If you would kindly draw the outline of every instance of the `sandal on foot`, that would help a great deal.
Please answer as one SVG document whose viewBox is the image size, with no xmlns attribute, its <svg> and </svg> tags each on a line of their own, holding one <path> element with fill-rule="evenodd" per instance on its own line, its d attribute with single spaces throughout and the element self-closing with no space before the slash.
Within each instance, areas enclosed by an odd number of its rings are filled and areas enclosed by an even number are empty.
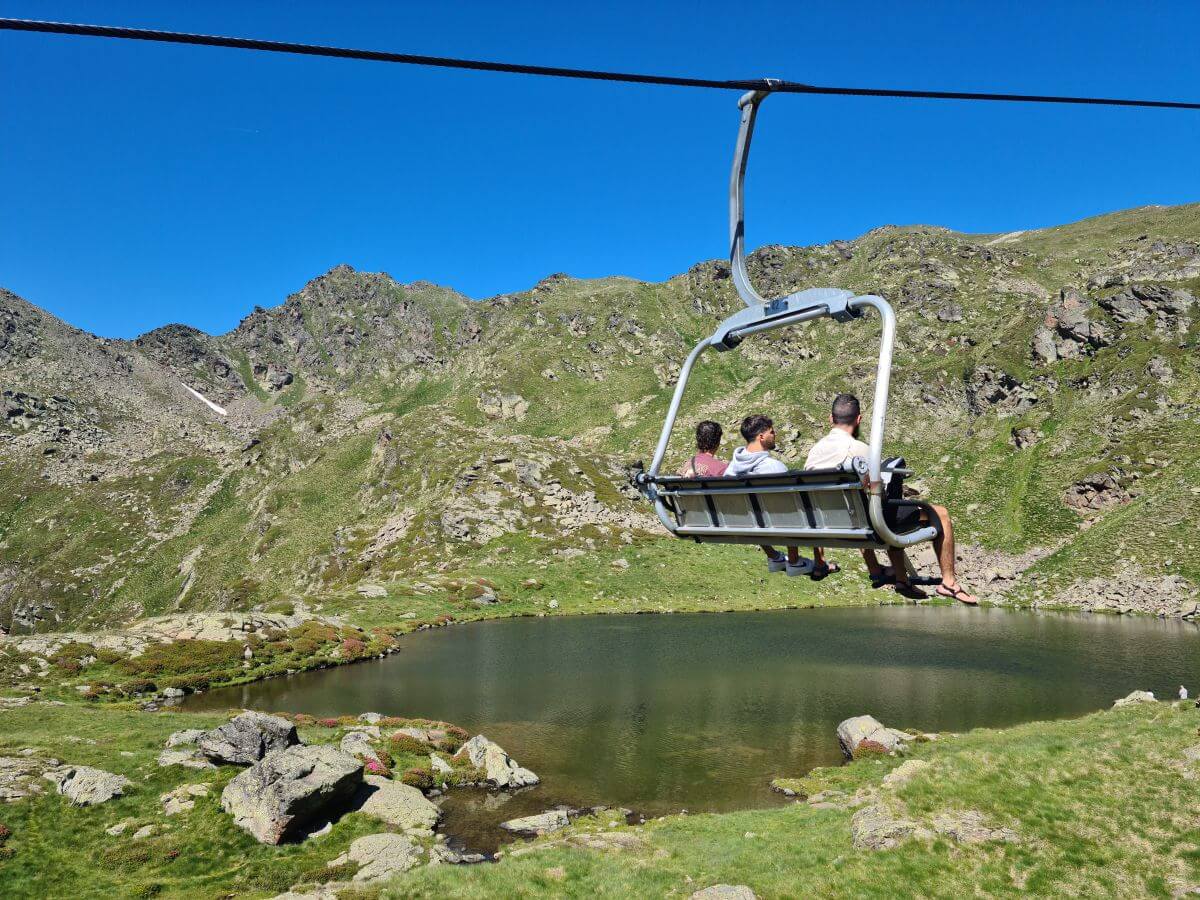
<svg viewBox="0 0 1200 900">
<path fill-rule="evenodd" d="M 834 561 L 829 563 L 824 563 L 816 564 L 810 574 L 810 578 L 815 581 L 819 581 L 831 574 L 836 573 L 841 571 L 840 566 Z"/>
<path fill-rule="evenodd" d="M 959 602 L 969 606 L 978 606 L 978 600 L 959 585 L 952 588 L 942 584 L 935 589 L 938 596 L 954 599 Z"/>
<path fill-rule="evenodd" d="M 907 582 L 896 582 L 894 588 L 897 594 L 914 601 L 928 599 L 928 595 L 919 588 Z"/>
<path fill-rule="evenodd" d="M 894 570 L 888 567 L 879 574 L 869 576 L 872 589 L 878 589 L 887 585 L 896 584 L 896 575 Z"/>
</svg>

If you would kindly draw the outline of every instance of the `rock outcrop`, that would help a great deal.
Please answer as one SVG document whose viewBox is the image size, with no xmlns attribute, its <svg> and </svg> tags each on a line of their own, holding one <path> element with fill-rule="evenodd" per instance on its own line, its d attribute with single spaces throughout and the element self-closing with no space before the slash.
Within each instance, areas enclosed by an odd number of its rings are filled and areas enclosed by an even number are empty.
<svg viewBox="0 0 1200 900">
<path fill-rule="evenodd" d="M 204 734 L 196 741 L 200 750 L 207 758 L 220 763 L 250 765 L 263 759 L 270 752 L 284 749 L 298 744 L 299 740 L 295 726 L 286 719 L 257 712 L 251 711 L 240 714 L 229 722 Z"/>
<path fill-rule="evenodd" d="M 509 820 L 501 823 L 500 827 L 507 831 L 520 834 L 534 835 L 547 833 L 563 829 L 570 824 L 569 816 L 566 810 L 558 809 L 538 814 Z"/>
<path fill-rule="evenodd" d="M 906 743 L 913 739 L 911 735 L 885 726 L 869 715 L 863 715 L 842 721 L 837 727 L 837 736 L 840 747 L 847 758 L 853 759 L 863 754 L 870 753 L 890 754 L 903 749 Z"/>
<path fill-rule="evenodd" d="M 347 852 L 329 862 L 330 868 L 351 862 L 358 863 L 360 867 L 353 877 L 354 882 L 371 882 L 378 881 L 409 870 L 420 863 L 422 850 L 405 836 L 389 833 L 380 833 L 361 837 L 352 842 Z"/>
<path fill-rule="evenodd" d="M 486 778 L 498 788 L 516 788 L 538 784 L 540 780 L 532 771 L 521 767 L 499 746 L 482 735 L 476 735 L 460 748 L 455 757 L 465 757 L 473 765 L 483 771 Z"/>
<path fill-rule="evenodd" d="M 66 797 L 73 805 L 84 806 L 99 804 L 122 795 L 132 782 L 124 776 L 87 766 L 64 766 L 45 773 L 44 777 L 55 784 L 57 793 Z"/>
<path fill-rule="evenodd" d="M 330 746 L 294 746 L 274 751 L 230 781 L 222 795 L 222 808 L 233 816 L 234 822 L 261 842 L 275 844 L 300 835 L 304 827 L 321 817 L 338 814 L 346 808 L 363 783 L 361 763 L 352 756 Z"/>
<path fill-rule="evenodd" d="M 368 774 L 364 776 L 365 786 L 361 793 L 365 795 L 362 805 L 357 808 L 359 812 L 404 830 L 431 831 L 441 817 L 441 811 L 416 788 L 388 778 Z"/>
</svg>

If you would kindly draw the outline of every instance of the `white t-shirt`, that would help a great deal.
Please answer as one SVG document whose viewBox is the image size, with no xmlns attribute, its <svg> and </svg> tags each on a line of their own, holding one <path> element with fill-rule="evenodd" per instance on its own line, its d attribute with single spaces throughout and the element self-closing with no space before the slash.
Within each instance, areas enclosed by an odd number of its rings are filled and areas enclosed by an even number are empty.
<svg viewBox="0 0 1200 900">
<path fill-rule="evenodd" d="M 846 459 L 857 456 L 867 458 L 869 454 L 869 446 L 842 429 L 835 427 L 812 447 L 806 459 L 805 469 L 839 468 Z"/>
</svg>

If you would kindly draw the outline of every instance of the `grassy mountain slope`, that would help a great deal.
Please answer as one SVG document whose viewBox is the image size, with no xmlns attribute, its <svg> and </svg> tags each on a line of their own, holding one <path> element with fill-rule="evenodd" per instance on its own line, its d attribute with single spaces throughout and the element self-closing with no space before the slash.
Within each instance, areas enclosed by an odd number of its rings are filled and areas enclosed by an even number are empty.
<svg viewBox="0 0 1200 900">
<path fill-rule="evenodd" d="M 710 261 L 664 283 L 551 276 L 528 291 L 473 304 L 451 290 L 337 267 L 274 309 L 256 310 L 226 336 L 170 325 L 130 342 L 105 341 L 77 331 L 8 293 L 0 294 L 0 584 L 0 624 L 36 629 L 109 623 L 185 609 L 240 609 L 304 595 L 355 610 L 359 583 L 384 582 L 397 609 L 453 576 L 488 577 L 504 602 L 518 602 L 521 581 L 535 576 L 572 607 L 622 609 L 652 603 L 817 602 L 831 590 L 859 592 L 857 580 L 836 586 L 761 585 L 753 556 L 736 548 L 698 548 L 667 540 L 623 481 L 622 464 L 651 453 L 678 367 L 691 346 L 737 305 L 726 264 Z M 909 457 L 928 493 L 952 508 L 966 543 L 967 583 L 1019 599 L 1072 600 L 1095 577 L 1126 585 L 1147 581 L 1184 599 L 1200 580 L 1195 544 L 1200 473 L 1197 346 L 1200 329 L 1200 205 L 1132 210 L 1043 231 L 978 237 L 930 227 L 880 228 L 852 241 L 807 248 L 765 247 L 751 258 L 752 276 L 764 294 L 829 285 L 882 294 L 897 308 L 900 325 L 887 434 L 889 451 Z M 687 430 L 700 418 L 716 418 L 732 433 L 746 411 L 767 411 L 780 422 L 784 457 L 797 462 L 822 431 L 830 396 L 846 388 L 871 398 L 878 333 L 871 318 L 847 326 L 825 321 L 744 344 L 736 353 L 706 355 L 693 377 L 671 459 L 687 453 Z M 588 579 L 573 561 L 581 552 L 628 563 Z M 229 410 L 219 417 L 186 390 L 186 385 Z M 673 561 L 672 584 L 665 584 L 657 565 Z"/>
</svg>

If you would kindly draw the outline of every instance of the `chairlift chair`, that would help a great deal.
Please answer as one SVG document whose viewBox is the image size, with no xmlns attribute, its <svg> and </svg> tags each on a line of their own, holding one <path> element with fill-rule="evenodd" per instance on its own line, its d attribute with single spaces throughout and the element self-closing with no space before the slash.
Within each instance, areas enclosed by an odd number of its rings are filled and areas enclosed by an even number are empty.
<svg viewBox="0 0 1200 900">
<path fill-rule="evenodd" d="M 653 505 L 664 526 L 674 535 L 697 542 L 872 549 L 906 548 L 938 536 L 937 519 L 924 503 L 902 499 L 903 479 L 912 474 L 902 460 L 883 460 L 882 453 L 896 320 L 892 307 L 884 298 L 833 288 L 812 288 L 771 300 L 761 297 L 751 284 L 746 270 L 744 244 L 744 179 L 756 115 L 769 90 L 746 92 L 738 101 L 741 117 L 730 182 L 730 252 L 733 284 L 747 307 L 733 314 L 693 348 L 682 366 L 650 468 L 635 465 L 630 480 Z M 752 335 L 825 317 L 844 324 L 858 321 L 869 308 L 878 311 L 882 328 L 867 458 L 855 457 L 836 469 L 800 470 L 779 474 L 742 477 L 687 477 L 659 475 L 671 433 L 693 365 L 705 350 L 731 351 Z M 921 522 L 921 509 L 927 510 L 926 522 Z M 925 583 L 938 583 L 938 579 L 919 579 Z"/>
</svg>

